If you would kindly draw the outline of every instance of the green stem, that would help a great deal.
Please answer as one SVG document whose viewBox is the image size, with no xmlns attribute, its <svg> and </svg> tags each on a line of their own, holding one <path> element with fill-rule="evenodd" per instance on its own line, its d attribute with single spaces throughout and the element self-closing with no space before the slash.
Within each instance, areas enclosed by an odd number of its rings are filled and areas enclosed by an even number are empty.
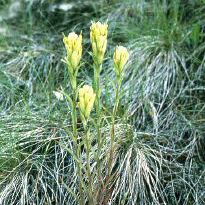
<svg viewBox="0 0 205 205">
<path fill-rule="evenodd" d="M 75 145 L 77 146 L 77 134 L 78 136 L 77 131 L 77 118 L 76 109 L 77 105 L 76 98 L 77 98 L 76 87 L 73 87 L 73 111 L 72 109 L 73 115 L 73 129 L 75 141 Z M 76 150 L 76 155 L 77 153 L 77 148 Z"/>
<path fill-rule="evenodd" d="M 111 138 L 110 153 L 108 165 L 108 181 L 109 179 L 110 178 L 112 169 L 111 169 L 113 158 L 113 147 L 114 143 L 115 129 L 115 119 L 118 107 L 120 97 L 119 93 L 121 85 L 121 79 L 120 81 L 119 79 L 117 88 L 116 93 L 116 98 L 114 108 L 113 110 L 112 123 Z"/>
<path fill-rule="evenodd" d="M 93 204 L 93 197 L 92 192 L 93 190 L 92 185 L 92 181 L 90 167 L 90 150 L 89 141 L 88 136 L 89 138 L 88 134 L 88 130 L 86 126 L 85 128 L 85 140 L 87 160 L 88 176 L 88 183 L 90 191 L 90 195 L 88 196 L 89 198 L 89 203 Z"/>
<path fill-rule="evenodd" d="M 74 145 L 76 153 L 77 158 L 79 161 L 80 157 L 80 146 L 78 146 L 77 139 L 78 135 L 77 130 L 77 116 L 76 112 L 77 106 L 77 95 L 76 82 L 76 78 L 74 78 L 75 84 L 74 82 L 73 89 L 73 102 L 72 117 L 73 123 L 72 121 L 73 126 L 74 140 Z M 81 198 L 81 200 L 80 205 L 84 205 L 85 203 L 85 199 L 82 186 L 81 181 L 80 183 L 82 176 L 81 169 L 79 164 L 76 160 L 76 164 L 77 166 L 79 179 L 78 182 L 79 190 Z"/>
<path fill-rule="evenodd" d="M 99 149 L 101 144 L 101 140 L 100 125 L 101 120 L 100 117 L 100 92 L 99 94 L 100 86 L 100 72 L 98 72 L 97 75 L 97 119 L 98 117 L 97 122 L 97 129 L 98 143 L 98 147 Z"/>
<path fill-rule="evenodd" d="M 101 121 L 100 104 L 100 73 L 101 67 L 102 65 L 95 64 L 94 79 L 95 87 L 96 99 L 96 103 L 97 119 L 97 142 L 98 146 L 97 153 L 97 166 L 98 182 L 98 191 L 100 188 L 100 177 L 101 173 L 100 168 L 100 159 L 99 159 L 101 147 L 101 138 L 100 125 Z M 99 194 L 96 198 L 98 202 L 98 198 L 100 194 L 100 192 L 98 192 Z"/>
</svg>

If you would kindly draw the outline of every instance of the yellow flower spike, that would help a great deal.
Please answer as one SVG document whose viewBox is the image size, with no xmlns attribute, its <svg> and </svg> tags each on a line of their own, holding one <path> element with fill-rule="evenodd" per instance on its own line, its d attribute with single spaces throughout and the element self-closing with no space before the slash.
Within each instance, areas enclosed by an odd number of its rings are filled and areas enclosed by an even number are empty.
<svg viewBox="0 0 205 205">
<path fill-rule="evenodd" d="M 93 22 L 90 28 L 91 30 L 90 34 L 90 38 L 92 43 L 93 53 L 94 51 L 94 56 L 95 62 L 96 60 L 99 65 L 102 63 L 106 49 L 107 43 L 107 35 L 108 25 L 107 23 L 103 24 L 102 23 L 98 21 L 97 23 Z"/>
<path fill-rule="evenodd" d="M 80 60 L 82 56 L 82 34 L 78 35 L 74 32 L 70 32 L 72 33 L 69 33 L 68 37 L 64 36 L 63 41 L 65 45 L 67 51 L 67 55 L 66 59 L 68 64 L 70 73 L 73 75 L 76 69 L 79 64 Z"/>
<path fill-rule="evenodd" d="M 114 60 L 115 72 L 118 79 L 120 78 L 124 67 L 128 60 L 129 56 L 129 54 L 127 48 L 126 48 L 122 46 L 117 46 L 113 57 Z"/>
<path fill-rule="evenodd" d="M 96 96 L 94 92 L 93 93 L 93 88 L 87 85 L 84 85 L 82 89 L 81 87 L 79 90 L 79 97 L 80 101 L 78 105 L 79 105 L 80 112 L 83 123 L 86 124 L 87 121 L 90 115 L 90 113 L 94 105 L 95 97 Z"/>
<path fill-rule="evenodd" d="M 78 53 L 75 51 L 72 53 L 71 59 L 71 63 L 74 68 L 76 68 L 78 65 L 80 60 L 79 57 Z"/>
</svg>

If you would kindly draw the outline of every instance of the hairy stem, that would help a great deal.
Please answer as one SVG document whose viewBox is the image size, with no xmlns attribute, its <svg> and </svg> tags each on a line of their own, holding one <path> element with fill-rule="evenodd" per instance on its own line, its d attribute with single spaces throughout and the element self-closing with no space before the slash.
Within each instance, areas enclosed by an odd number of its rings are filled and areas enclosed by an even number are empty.
<svg viewBox="0 0 205 205">
<path fill-rule="evenodd" d="M 101 118 L 100 101 L 100 73 L 101 67 L 102 65 L 95 64 L 94 79 L 95 87 L 96 99 L 96 103 L 97 121 L 97 143 L 98 147 L 97 152 L 97 165 L 98 183 L 98 190 L 100 190 L 100 177 L 101 173 L 100 168 L 100 159 L 99 159 L 101 147 L 101 135 L 100 128 Z M 98 192 L 99 194 L 97 197 L 96 195 L 97 200 L 97 202 L 99 198 L 100 192 Z"/>
<path fill-rule="evenodd" d="M 77 140 L 78 136 L 77 129 L 77 116 L 76 112 L 77 106 L 77 94 L 76 83 L 76 79 L 74 79 L 75 83 L 73 87 L 73 102 L 72 117 L 73 123 L 72 121 L 73 126 L 74 140 L 74 145 L 76 153 L 76 156 L 79 161 L 80 158 L 80 146 L 78 146 Z M 85 199 L 83 191 L 82 185 L 80 181 L 81 181 L 82 175 L 80 166 L 78 162 L 76 162 L 77 167 L 78 171 L 78 178 L 79 176 L 78 185 L 81 198 L 81 200 L 80 205 L 84 205 L 85 203 Z"/>
<path fill-rule="evenodd" d="M 113 153 L 114 140 L 115 132 L 115 119 L 118 107 L 120 97 L 119 93 L 121 85 L 121 81 L 118 81 L 118 85 L 116 91 L 116 95 L 115 104 L 113 109 L 112 122 L 111 137 L 110 153 L 108 165 L 108 181 L 109 179 L 110 178 L 112 169 L 110 168 L 112 167 Z"/>
<path fill-rule="evenodd" d="M 88 177 L 88 183 L 90 191 L 89 198 L 89 203 L 94 204 L 93 200 L 93 196 L 92 191 L 93 191 L 92 184 L 91 172 L 90 167 L 90 150 L 89 141 L 88 130 L 86 126 L 85 129 L 85 139 L 86 153 L 87 161 Z"/>
</svg>

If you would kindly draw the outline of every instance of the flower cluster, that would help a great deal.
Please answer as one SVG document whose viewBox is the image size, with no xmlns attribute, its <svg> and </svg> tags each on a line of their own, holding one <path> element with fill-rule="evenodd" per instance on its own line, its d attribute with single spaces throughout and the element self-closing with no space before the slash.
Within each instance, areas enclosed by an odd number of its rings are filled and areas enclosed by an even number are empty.
<svg viewBox="0 0 205 205">
<path fill-rule="evenodd" d="M 82 34 L 78 35 L 74 32 L 71 32 L 66 38 L 65 34 L 63 40 L 67 51 L 67 55 L 65 59 L 68 66 L 71 83 L 74 89 L 76 89 L 76 78 L 79 67 L 79 63 L 81 59 L 82 55 Z M 106 49 L 107 43 L 108 24 L 106 23 L 102 24 L 99 20 L 97 23 L 93 22 L 90 28 L 91 30 L 90 34 L 90 38 L 92 43 L 94 64 L 96 64 L 98 72 L 100 71 L 100 67 L 102 63 Z M 79 96 L 80 100 L 79 105 L 81 116 L 84 122 L 88 120 L 89 116 L 95 100 L 95 97 L 99 90 L 95 90 L 96 94 L 93 91 L 93 88 L 87 85 L 79 90 Z M 123 69 L 129 58 L 129 54 L 126 48 L 122 46 L 117 46 L 113 57 L 114 61 L 115 71 L 118 82 L 120 82 L 121 77 Z"/>
<path fill-rule="evenodd" d="M 108 25 L 107 23 L 103 24 L 102 23 L 98 21 L 97 23 L 93 22 L 90 28 L 91 30 L 90 34 L 90 38 L 92 43 L 92 46 L 94 54 L 94 61 L 100 65 L 102 63 L 106 48 L 107 44 L 107 33 Z"/>
<path fill-rule="evenodd" d="M 88 118 L 89 118 L 91 110 L 92 110 L 94 103 L 96 94 L 95 96 L 95 94 L 92 87 L 87 85 L 84 85 L 82 89 L 81 87 L 79 90 L 79 100 L 80 98 L 79 106 L 81 117 L 82 119 L 84 124 L 86 124 Z"/>
<path fill-rule="evenodd" d="M 80 33 L 79 37 L 76 33 L 72 32 L 70 33 L 69 33 L 68 37 L 64 36 L 63 41 L 65 45 L 67 52 L 66 61 L 69 67 L 69 71 L 72 75 L 74 74 L 76 69 L 79 64 L 80 60 L 82 56 L 82 36 Z"/>
</svg>

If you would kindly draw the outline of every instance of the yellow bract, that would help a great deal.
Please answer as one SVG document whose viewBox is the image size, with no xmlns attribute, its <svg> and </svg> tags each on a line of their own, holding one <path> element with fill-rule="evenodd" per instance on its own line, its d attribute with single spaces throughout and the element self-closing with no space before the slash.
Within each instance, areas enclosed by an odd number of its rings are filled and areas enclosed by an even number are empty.
<svg viewBox="0 0 205 205">
<path fill-rule="evenodd" d="M 107 33 L 108 25 L 107 23 L 103 24 L 102 23 L 98 21 L 97 23 L 93 22 L 92 23 L 91 28 L 90 26 L 91 31 L 90 33 L 90 37 L 92 44 L 93 51 L 95 56 L 94 57 L 98 64 L 101 64 L 103 60 L 103 59 L 107 44 Z"/>
<path fill-rule="evenodd" d="M 89 116 L 94 104 L 96 94 L 95 96 L 95 94 L 92 87 L 87 85 L 84 85 L 83 88 L 79 89 L 79 96 L 80 100 L 79 105 L 81 116 L 83 119 L 84 117 L 86 121 L 89 117 Z"/>
<path fill-rule="evenodd" d="M 69 71 L 73 74 L 75 70 L 79 63 L 82 56 L 82 36 L 80 33 L 79 37 L 76 33 L 72 32 L 70 33 L 69 33 L 68 37 L 64 36 L 63 41 L 65 45 L 67 52 L 66 60 L 68 64 L 70 70 Z"/>
<path fill-rule="evenodd" d="M 126 48 L 122 46 L 117 46 L 113 57 L 114 61 L 115 70 L 117 78 L 119 78 L 121 75 L 123 69 L 128 60 L 129 56 L 129 54 L 127 48 Z"/>
</svg>

